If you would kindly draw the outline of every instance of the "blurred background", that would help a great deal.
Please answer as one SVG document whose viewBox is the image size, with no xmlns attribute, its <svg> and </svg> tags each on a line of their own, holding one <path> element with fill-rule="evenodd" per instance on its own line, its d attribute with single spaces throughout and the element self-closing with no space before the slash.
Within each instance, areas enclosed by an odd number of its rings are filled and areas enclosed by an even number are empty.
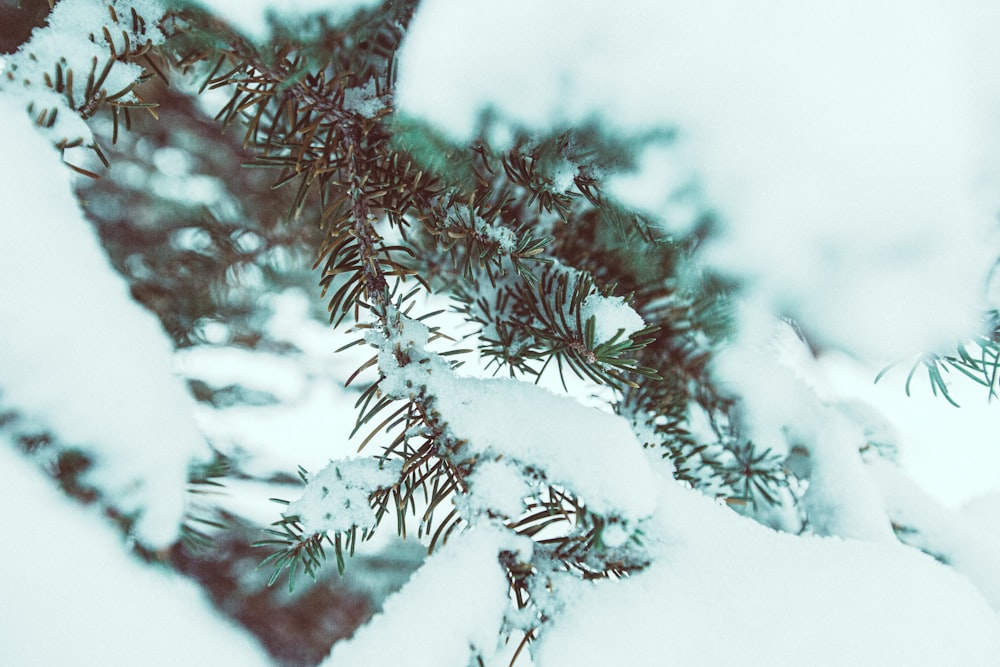
<svg viewBox="0 0 1000 667">
<path fill-rule="evenodd" d="M 215 458 L 195 463 L 190 471 L 191 506 L 181 539 L 167 551 L 152 552 L 136 544 L 122 545 L 156 567 L 167 567 L 199 583 L 218 612 L 255 634 L 276 665 L 313 666 L 326 657 L 333 642 L 365 622 L 422 561 L 427 549 L 417 541 L 397 539 L 392 526 L 361 548 L 340 577 L 334 564 L 320 570 L 315 584 L 300 573 L 293 591 L 285 575 L 269 586 L 272 567 L 257 567 L 273 550 L 251 545 L 267 536 L 263 530 L 281 518 L 282 505 L 268 499 L 295 500 L 301 493 L 300 469 L 317 473 L 330 459 L 355 453 L 358 444 L 346 440 L 354 425 L 357 392 L 343 388 L 344 381 L 367 357 L 361 347 L 337 355 L 334 351 L 359 336 L 346 333 L 349 323 L 333 332 L 313 267 L 319 234 L 314 220 L 287 220 L 294 189 L 272 189 L 274 171 L 243 168 L 251 157 L 243 148 L 240 129 L 226 130 L 213 118 L 227 98 L 224 93 L 195 95 L 199 82 L 176 76 L 166 85 L 159 79 L 148 84 L 149 98 L 157 101 L 159 120 L 146 113 L 133 113 L 131 131 L 119 133 L 114 144 L 110 118 L 97 118 L 91 125 L 111 164 L 106 169 L 86 150 L 68 152 L 66 159 L 97 173 L 99 178 L 77 177 L 75 190 L 115 269 L 128 281 L 133 298 L 158 316 L 176 348 L 175 369 L 190 389 L 197 421 Z M 59 441 L 42 425 L 4 404 L 0 387 L 0 439 L 10 441 L 44 471 L 63 494 L 101 514 L 125 532 L 132 518 L 117 509 L 87 475 L 94 462 L 86 448 Z M 50 12 L 47 0 L 0 0 L 0 56 L 16 51 Z M 7 467 L 3 482 L 22 506 L 8 507 L 7 520 L 24 515 L 29 502 L 13 468 Z M 99 599 L 89 602 L 95 615 L 104 613 Z M 107 573 L 108 589 L 115 590 L 114 573 Z M 39 641 L 50 640 L 40 627 Z"/>
</svg>

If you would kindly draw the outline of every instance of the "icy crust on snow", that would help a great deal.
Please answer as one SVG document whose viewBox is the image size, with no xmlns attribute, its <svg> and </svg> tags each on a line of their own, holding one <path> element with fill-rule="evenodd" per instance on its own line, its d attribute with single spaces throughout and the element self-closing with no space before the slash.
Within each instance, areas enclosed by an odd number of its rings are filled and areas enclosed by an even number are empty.
<svg viewBox="0 0 1000 667">
<path fill-rule="evenodd" d="M 336 644 L 323 666 L 360 665 L 367 667 L 467 667 L 475 650 L 488 659 L 497 652 L 501 626 L 508 603 L 508 584 L 497 555 L 503 550 L 521 553 L 531 544 L 501 529 L 481 526 L 451 537 L 444 547 L 434 552 L 401 590 L 387 600 L 382 611 L 351 638 Z M 524 553 L 522 558 L 529 558 L 531 553 Z"/>
<path fill-rule="evenodd" d="M 222 617 L 192 580 L 157 566 L 145 565 L 125 552 L 120 537 L 95 508 L 86 508 L 64 497 L 34 465 L 15 452 L 15 445 L 0 434 L 0 522 L 11 530 L 0 553 L 0 664 L 12 666 L 81 667 L 140 665 L 151 667 L 240 665 L 244 667 L 262 667 L 274 665 L 252 635 Z"/>
<path fill-rule="evenodd" d="M 647 533 L 661 537 L 650 568 L 625 580 L 578 584 L 573 603 L 543 629 L 534 662 L 545 667 L 624 664 L 636 667 L 658 667 L 666 663 L 709 667 L 752 663 L 788 667 L 807 665 L 933 665 L 994 666 L 1000 651 L 1000 618 L 964 578 L 927 556 L 909 548 L 838 539 L 791 535 L 766 528 L 668 480 Z"/>
<path fill-rule="evenodd" d="M 88 0 L 63 0 L 55 5 L 48 17 L 46 26 L 35 29 L 30 40 L 9 58 L 0 85 L 4 92 L 19 98 L 25 106 L 33 103 L 35 113 L 50 108 L 58 110 L 54 126 L 40 129 L 54 141 L 81 139 L 88 143 L 92 137 L 90 129 L 81 117 L 69 107 L 66 93 L 58 93 L 45 84 L 46 77 L 55 83 L 57 62 L 61 64 L 65 82 L 69 71 L 73 73 L 74 104 L 81 104 L 88 75 L 99 77 L 110 57 L 105 27 L 117 53 L 123 52 L 127 41 L 132 47 L 150 42 L 154 45 L 161 44 L 166 38 L 156 25 L 165 10 L 158 0 L 110 0 L 103 2 Z M 110 97 L 128 88 L 143 72 L 142 66 L 114 60 L 101 87 Z M 132 9 L 145 20 L 144 30 L 133 30 Z M 123 100 L 135 100 L 133 93 L 126 93 Z M 113 21 L 109 6 L 113 8 L 119 20 Z"/>
<path fill-rule="evenodd" d="M 984 26 L 997 24 L 996 3 L 936 0 L 902 8 L 890 0 L 853 0 L 823 5 L 772 0 L 749 4 L 737 1 L 626 0 L 611 7 L 604 2 L 509 0 L 424 0 L 417 9 L 400 54 L 397 109 L 430 122 L 461 143 L 473 137 L 484 111 L 503 124 L 542 131 L 595 121 L 624 134 L 676 127 L 679 150 L 723 227 L 702 258 L 715 269 L 743 279 L 770 312 L 795 315 L 817 339 L 876 361 L 943 348 L 979 332 L 985 280 L 1000 247 L 991 217 L 1000 202 L 996 185 L 998 133 L 991 122 L 1000 108 L 1000 85 L 982 74 L 1000 60 L 1000 50 Z M 669 194 L 679 184 L 674 163 L 643 154 L 639 163 L 641 188 L 618 187 L 617 194 L 641 209 L 653 206 L 671 229 L 683 229 Z"/>
<path fill-rule="evenodd" d="M 189 460 L 209 453 L 191 415 L 191 402 L 185 387 L 172 373 L 172 346 L 155 317 L 132 300 L 125 281 L 113 270 L 72 193 L 69 174 L 48 140 L 37 132 L 18 101 L 3 97 L 0 101 L 1 142 L 10 157 L 0 164 L 0 197 L 6 209 L 0 224 L 0 274 L 5 288 L 0 289 L 0 312 L 5 313 L 0 352 L 0 389 L 4 405 L 37 418 L 67 444 L 83 447 L 97 459 L 91 480 L 101 486 L 124 511 L 142 510 L 137 528 L 140 539 L 154 546 L 173 542 L 183 513 Z"/>
<path fill-rule="evenodd" d="M 382 462 L 373 458 L 346 458 L 333 461 L 319 473 L 310 479 L 302 496 L 290 504 L 283 514 L 287 516 L 298 516 L 307 530 L 314 533 L 328 532 L 333 533 L 350 530 L 354 526 L 364 529 L 372 527 L 376 524 L 376 515 L 369 502 L 369 495 L 376 490 L 389 487 L 399 479 L 402 468 L 402 460 Z"/>
</svg>

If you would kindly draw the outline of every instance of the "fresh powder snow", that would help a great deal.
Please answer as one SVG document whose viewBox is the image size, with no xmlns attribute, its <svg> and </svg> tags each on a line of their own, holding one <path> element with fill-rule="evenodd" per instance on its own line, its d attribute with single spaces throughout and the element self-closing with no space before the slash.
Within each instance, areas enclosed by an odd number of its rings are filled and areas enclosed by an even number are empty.
<svg viewBox="0 0 1000 667">
<path fill-rule="evenodd" d="M 5 574 L 0 580 L 0 625 L 3 629 L 0 660 L 5 665 L 30 665 L 87 667 L 142 665 L 151 667 L 241 665 L 245 667 L 266 667 L 274 664 L 251 634 L 220 617 L 202 590 L 193 581 L 160 567 L 144 564 L 129 554 L 116 528 L 94 508 L 87 508 L 61 494 L 36 464 L 17 453 L 15 444 L 0 434 L 0 517 L 6 526 L 17 526 L 0 555 L 0 567 Z"/>
<path fill-rule="evenodd" d="M 502 550 L 521 552 L 527 540 L 515 538 L 507 531 L 482 525 L 451 538 L 447 544 L 430 556 L 425 564 L 402 589 L 387 601 L 383 611 L 351 638 L 335 645 L 323 666 L 362 665 L 369 667 L 467 667 L 473 649 L 490 657 L 502 651 L 499 636 L 508 602 L 506 577 L 497 559 Z"/>
<path fill-rule="evenodd" d="M 355 527 L 366 529 L 374 527 L 376 516 L 368 501 L 369 494 L 375 489 L 390 488 L 399 478 L 403 462 L 399 460 L 383 462 L 373 458 L 352 458 L 332 461 L 310 481 L 301 497 L 290 504 L 284 514 L 288 516 L 298 516 L 306 530 L 313 533 L 328 532 L 332 535 Z"/>
<path fill-rule="evenodd" d="M 0 357 L 0 385 L 5 406 L 36 418 L 54 430 L 60 439 L 93 453 L 97 465 L 90 475 L 125 511 L 142 511 L 137 527 L 140 540 L 159 547 L 175 540 L 184 510 L 188 464 L 196 458 L 208 458 L 210 452 L 192 417 L 192 400 L 182 382 L 172 372 L 172 345 L 157 319 L 131 299 L 125 280 L 113 270 L 71 189 L 70 173 L 47 138 L 35 130 L 19 98 L 1 97 L 0 106 L 5 149 L 14 157 L 0 162 L 0 197 L 6 205 L 0 228 L 0 267 L 6 287 L 0 291 L 0 310 L 14 315 L 5 319 Z"/>
</svg>

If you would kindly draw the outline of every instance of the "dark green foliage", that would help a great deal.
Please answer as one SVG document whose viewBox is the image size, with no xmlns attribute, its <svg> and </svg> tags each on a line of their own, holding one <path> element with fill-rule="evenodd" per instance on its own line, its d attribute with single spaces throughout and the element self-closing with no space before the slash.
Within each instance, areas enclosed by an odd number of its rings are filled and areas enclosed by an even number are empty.
<svg viewBox="0 0 1000 667">
<path fill-rule="evenodd" d="M 180 544 L 191 552 L 205 552 L 213 546 L 215 533 L 226 530 L 228 526 L 215 512 L 199 511 L 193 508 L 188 510 L 181 528 Z M 197 462 L 190 465 L 188 472 L 188 492 L 196 496 L 209 496 L 220 493 L 224 493 L 225 485 L 222 480 L 231 475 L 233 471 L 230 461 L 220 454 L 216 454 L 213 460 L 206 462 Z"/>
<path fill-rule="evenodd" d="M 680 289 L 674 277 L 693 247 L 691 240 L 664 238 L 652 222 L 626 210 L 602 194 L 602 175 L 630 163 L 622 141 L 589 126 L 540 138 L 523 136 L 499 151 L 482 138 L 465 147 L 453 145 L 427 128 L 393 114 L 394 55 L 414 3 L 389 3 L 341 28 L 322 25 L 309 42 L 297 42 L 279 28 L 273 45 L 257 49 L 197 11 L 183 13 L 184 30 L 166 47 L 173 65 L 201 79 L 203 88 L 225 88 L 231 95 L 217 117 L 225 127 L 239 127 L 255 173 L 269 173 L 274 192 L 288 192 L 288 224 L 301 228 L 303 220 L 320 233 L 316 264 L 334 325 L 349 317 L 370 335 L 387 335 L 400 326 L 401 315 L 432 324 L 432 313 L 417 313 L 417 295 L 428 290 L 453 294 L 457 311 L 482 327 L 478 350 L 499 370 L 536 379 L 549 372 L 573 375 L 618 390 L 621 408 L 641 422 L 655 414 L 672 416 L 657 428 L 660 446 L 676 453 L 693 444 L 683 428 L 694 382 L 706 381 L 705 358 L 718 335 L 716 324 L 695 319 L 697 309 L 724 298 L 720 292 L 706 299 L 696 284 Z M 383 395 L 374 355 L 347 382 L 369 381 L 357 400 L 359 449 L 379 443 L 381 460 L 401 459 L 403 473 L 394 487 L 373 492 L 370 500 L 380 519 L 391 513 L 402 536 L 414 518 L 418 535 L 428 535 L 432 548 L 464 524 L 450 500 L 469 491 L 467 479 L 477 464 L 448 434 L 446 421 L 434 409 L 434 397 L 418 389 L 406 400 Z M 511 530 L 539 540 L 539 548 L 586 577 L 620 575 L 644 566 L 640 548 L 605 550 L 601 536 L 609 517 L 595 515 L 569 490 L 553 486 L 539 472 L 536 495 L 527 514 L 509 521 Z M 332 551 L 339 565 L 371 527 L 356 527 L 344 535 L 307 535 L 297 517 L 288 516 L 275 524 L 264 544 L 279 549 L 267 559 L 275 578 L 287 570 L 291 585 L 300 569 L 312 576 Z M 587 299 L 622 295 L 650 324 L 640 331 L 598 340 L 594 317 L 583 314 Z M 450 340 L 443 330 L 431 325 L 431 342 Z M 410 364 L 409 350 L 396 349 L 397 361 Z M 367 95 L 368 107 L 357 106 L 357 95 Z"/>
<path fill-rule="evenodd" d="M 291 515 L 274 524 L 280 529 L 266 529 L 271 538 L 255 542 L 253 546 L 276 546 L 283 547 L 260 562 L 260 567 L 270 565 L 273 569 L 267 585 L 272 585 L 284 571 L 288 571 L 288 585 L 290 593 L 294 589 L 299 568 L 314 580 L 316 573 L 326 560 L 326 545 L 334 546 L 334 539 L 326 534 L 314 534 L 306 535 L 297 517 Z M 338 570 L 342 573 L 345 568 L 339 534 L 336 538 Z"/>
<path fill-rule="evenodd" d="M 592 278 L 588 275 L 559 268 L 546 268 L 532 281 L 506 281 L 489 289 L 476 289 L 477 283 L 471 280 L 465 289 L 457 288 L 455 294 L 461 305 L 458 310 L 469 320 L 482 324 L 484 332 L 479 337 L 480 351 L 498 371 L 506 365 L 511 375 L 522 374 L 540 378 L 553 359 L 561 377 L 564 370 L 568 369 L 581 378 L 615 387 L 639 385 L 625 376 L 634 374 L 653 380 L 660 379 L 655 369 L 637 364 L 635 354 L 654 341 L 653 335 L 660 328 L 652 325 L 628 336 L 617 335 L 609 340 L 598 342 L 595 338 L 595 322 L 593 314 L 585 319 L 582 313 L 586 297 L 600 294 Z"/>
<path fill-rule="evenodd" d="M 742 442 L 737 445 L 727 448 L 731 456 L 731 460 L 718 468 L 725 482 L 732 488 L 738 491 L 741 495 L 733 496 L 732 500 L 755 506 L 761 502 L 773 505 L 780 502 L 777 491 L 786 484 L 782 457 L 773 453 L 769 449 L 759 450 L 750 442 Z"/>
</svg>

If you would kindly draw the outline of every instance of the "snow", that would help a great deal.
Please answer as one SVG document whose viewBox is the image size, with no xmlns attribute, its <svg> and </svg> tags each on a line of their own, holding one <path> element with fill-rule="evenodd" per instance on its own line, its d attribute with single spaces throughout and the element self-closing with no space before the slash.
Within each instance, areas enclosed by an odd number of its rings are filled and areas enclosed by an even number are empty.
<svg viewBox="0 0 1000 667">
<path fill-rule="evenodd" d="M 659 217 L 668 234 L 682 236 L 692 231 L 701 218 L 706 213 L 691 164 L 676 146 L 665 142 L 653 144 L 643 149 L 639 156 L 636 171 L 610 174 L 604 187 L 611 195 L 654 218 Z"/>
<path fill-rule="evenodd" d="M 997 255 L 997 237 L 989 231 L 995 139 L 983 122 L 1000 106 L 1000 92 L 973 76 L 969 62 L 998 60 L 984 39 L 990 14 L 968 0 L 901 10 L 886 0 L 815 7 L 786 1 L 625 2 L 611 11 L 607 2 L 423 0 L 400 59 L 399 105 L 462 140 L 471 136 L 487 106 L 505 125 L 546 129 L 592 119 L 625 134 L 676 127 L 678 140 L 637 154 L 637 171 L 611 181 L 611 194 L 660 218 L 670 234 L 685 234 L 708 206 L 717 208 L 723 229 L 702 260 L 745 281 L 739 335 L 712 371 L 741 400 L 745 425 L 757 444 L 785 454 L 796 444 L 806 452 L 808 535 L 778 534 L 658 474 L 627 420 L 518 380 L 461 377 L 431 351 L 428 326 L 402 316 L 386 336 L 373 329 L 384 395 L 404 399 L 425 391 L 434 415 L 475 466 L 457 506 L 471 527 L 452 536 L 371 623 L 334 648 L 325 665 L 468 667 L 475 651 L 490 665 L 506 664 L 503 631 L 531 625 L 514 611 L 498 553 L 511 550 L 540 569 L 554 566 L 494 522 L 517 518 L 539 477 L 571 490 L 608 522 L 600 537 L 607 547 L 621 547 L 639 530 L 652 565 L 629 579 L 589 582 L 567 572 L 543 572 L 531 595 L 551 619 L 520 665 L 676 664 L 833 664 L 994 665 L 1000 652 L 999 593 L 995 494 L 959 516 L 924 496 L 890 463 L 869 461 L 858 451 L 877 438 L 899 448 L 905 463 L 910 433 L 877 427 L 871 415 L 838 395 L 825 359 L 818 359 L 776 315 L 794 314 L 814 339 L 871 360 L 937 348 L 976 331 L 985 278 Z M 158 546 L 173 540 L 183 507 L 187 463 L 207 451 L 192 414 L 218 449 L 238 460 L 242 472 L 263 477 L 301 464 L 320 473 L 285 513 L 298 513 L 309 529 L 337 531 L 373 523 L 367 493 L 398 478 L 401 464 L 348 457 L 353 400 L 333 379 L 350 362 L 329 357 L 339 343 L 308 315 L 309 297 L 292 291 L 277 298 L 267 333 L 299 349 L 284 356 L 211 346 L 173 356 L 158 323 L 130 300 L 124 282 L 113 273 L 71 193 L 65 169 L 22 111 L 29 96 L 40 104 L 58 98 L 14 80 L 0 105 L 9 159 L 0 173 L 6 219 L 0 226 L 0 311 L 11 313 L 0 349 L 1 398 L 97 456 L 95 479 L 125 508 L 144 508 L 138 538 Z M 0 500 L 17 539 L 0 557 L 4 664 L 267 664 L 252 641 L 221 622 L 184 580 L 131 562 L 93 510 L 72 507 L 0 440 Z M 589 295 L 583 307 L 600 343 L 634 334 L 646 324 L 620 297 Z M 218 389 L 237 384 L 273 396 L 273 406 L 193 407 L 171 366 Z M 277 3 L 257 0 L 210 5 L 253 39 L 265 39 L 269 12 L 288 12 Z M 103 4 L 63 0 L 53 15 L 61 36 L 107 20 Z M 43 70 L 61 55 L 87 59 L 91 52 L 41 32 L 32 47 Z M 193 183 L 183 154 L 166 151 L 152 157 L 176 192 Z M 347 91 L 346 106 L 367 117 L 384 109 L 371 82 Z M 373 1 L 297 3 L 294 15 L 323 11 L 336 19 Z M 948 560 L 948 567 L 894 540 L 891 523 L 915 530 L 904 539 Z M 514 242 L 511 230 L 477 223 L 477 230 L 505 247 Z M 569 187 L 577 167 L 567 162 L 553 173 L 557 190 Z M 56 134 L 90 131 L 63 113 Z M 207 202 L 213 193 L 211 178 L 187 194 Z M 117 67 L 110 83 L 125 86 L 136 71 Z M 18 77 L 41 73 L 16 55 Z M 54 534 L 73 551 L 48 547 Z M 955 453 L 947 463 L 969 468 Z"/>
<path fill-rule="evenodd" d="M 345 110 L 354 112 L 368 118 L 373 118 L 380 112 L 386 108 L 386 102 L 377 93 L 375 79 L 370 79 L 362 86 L 347 88 L 344 92 L 343 106 Z"/>
<path fill-rule="evenodd" d="M 965 579 L 924 555 L 908 548 L 829 538 L 799 537 L 773 531 L 734 513 L 695 492 L 666 483 L 655 516 L 655 528 L 662 539 L 655 562 L 647 570 L 625 580 L 578 584 L 573 603 L 543 631 L 534 664 L 550 667 L 617 664 L 651 667 L 669 662 L 683 665 L 768 664 L 776 667 L 806 665 L 995 665 L 1000 645 L 1000 620 Z"/>
<path fill-rule="evenodd" d="M 271 304 L 272 315 L 267 322 L 266 328 L 269 334 L 277 340 L 292 343 L 305 354 L 317 361 L 330 357 L 332 352 L 341 346 L 330 327 L 309 317 L 309 309 L 316 299 L 311 300 L 304 290 L 291 288 L 284 291 L 272 299 Z"/>
<path fill-rule="evenodd" d="M 238 385 L 244 388 L 268 393 L 283 403 L 294 402 L 306 392 L 306 381 L 296 360 L 283 356 L 264 353 L 244 348 L 202 345 L 178 350 L 174 357 L 176 372 L 184 377 L 201 381 L 216 389 L 232 385 Z"/>
<path fill-rule="evenodd" d="M 842 354 L 827 352 L 818 359 L 820 369 L 829 386 L 831 399 L 862 401 L 881 414 L 895 435 L 891 436 L 899 451 L 897 459 L 919 486 L 954 511 L 971 498 L 1000 491 L 995 471 L 1000 469 L 1000 447 L 996 446 L 996 425 L 1000 416 L 1000 402 L 988 400 L 987 389 L 960 377 L 949 379 L 949 391 L 962 407 L 956 408 L 940 397 L 933 396 L 923 371 L 919 369 L 911 385 L 911 395 L 907 396 L 904 387 L 912 360 L 907 360 L 891 370 L 876 384 L 873 379 L 880 368 L 863 364 Z"/>
<path fill-rule="evenodd" d="M 689 163 L 707 203 L 720 214 L 722 233 L 702 258 L 713 268 L 746 281 L 748 291 L 766 312 L 794 315 L 817 340 L 875 361 L 950 346 L 979 330 L 985 279 L 1000 246 L 991 214 L 1000 198 L 995 184 L 997 135 L 990 123 L 1000 105 L 997 85 L 978 74 L 998 53 L 983 27 L 997 12 L 986 3 L 934 1 L 903 9 L 889 0 L 838 3 L 821 7 L 775 0 L 750 5 L 732 0 L 696 3 L 631 0 L 610 11 L 604 2 L 514 0 L 501 4 L 478 0 L 428 0 L 421 2 L 401 51 L 396 103 L 402 113 L 421 117 L 460 142 L 473 137 L 485 109 L 507 126 L 544 130 L 597 121 L 608 129 L 626 134 L 676 128 L 681 161 Z M 637 177 L 645 184 L 634 201 L 640 208 L 653 206 L 677 187 L 676 168 L 644 154 Z M 669 221 L 676 214 L 668 205 L 660 214 Z M 663 198 L 650 193 L 658 179 Z M 629 203 L 629 189 L 618 190 Z"/>
<path fill-rule="evenodd" d="M 309 383 L 304 394 L 295 401 L 264 406 L 241 405 L 219 408 L 202 405 L 195 406 L 194 415 L 200 427 L 214 447 L 237 462 L 241 470 L 249 475 L 266 478 L 278 472 L 294 476 L 299 465 L 310 471 L 320 470 L 334 456 L 345 456 L 355 451 L 357 446 L 347 439 L 357 418 L 353 407 L 354 397 L 348 394 L 334 380 L 318 378 Z"/>
<path fill-rule="evenodd" d="M 72 193 L 69 173 L 48 141 L 37 132 L 16 99 L 3 98 L 0 102 L 5 151 L 16 157 L 0 164 L 0 196 L 6 207 L 0 230 L 0 269 L 5 287 L 0 293 L 0 311 L 17 315 L 6 318 L 0 350 L 0 381 L 4 404 L 39 419 L 66 443 L 81 446 L 96 457 L 92 481 L 102 487 L 122 510 L 144 509 L 136 530 L 142 541 L 158 546 L 170 543 L 176 535 L 184 507 L 188 462 L 209 453 L 191 415 L 191 401 L 182 382 L 172 374 L 172 346 L 155 317 L 131 300 L 125 281 L 114 272 Z"/>
<path fill-rule="evenodd" d="M 903 527 L 902 541 L 942 558 L 958 572 L 967 576 L 996 610 L 1000 613 L 1000 568 L 996 567 L 1000 559 L 1000 534 L 990 534 L 956 513 L 941 506 L 891 463 L 876 460 L 868 464 L 869 470 L 876 482 L 894 524 Z"/>
<path fill-rule="evenodd" d="M 163 158 L 159 157 L 166 149 L 161 148 L 154 153 L 153 158 L 157 165 L 158 173 L 153 177 L 148 178 L 147 188 L 151 189 L 157 197 L 178 201 L 189 207 L 201 206 L 214 207 L 224 206 L 228 198 L 223 182 L 218 178 L 207 175 L 180 171 L 181 164 L 171 161 L 170 157 Z M 149 172 L 141 172 L 144 177 Z"/>
<path fill-rule="evenodd" d="M 455 374 L 439 356 L 424 350 L 429 334 L 426 326 L 400 314 L 397 329 L 388 336 L 371 335 L 371 341 L 379 346 L 379 369 L 385 377 L 380 387 L 385 394 L 399 398 L 418 395 L 423 388 L 433 400 L 433 408 L 453 438 L 463 445 L 462 455 L 483 459 L 511 459 L 524 468 L 540 471 L 551 484 L 564 485 L 580 496 L 592 511 L 634 522 L 649 515 L 655 501 L 655 477 L 627 419 L 583 405 L 569 396 L 558 396 L 544 388 L 514 379 L 461 377 Z M 408 360 L 401 365 L 400 356 Z"/>
<path fill-rule="evenodd" d="M 510 254 L 516 247 L 516 236 L 513 230 L 505 227 L 501 224 L 488 222 L 476 216 L 475 221 L 475 228 L 476 232 L 482 235 L 499 246 L 500 254 Z"/>
<path fill-rule="evenodd" d="M 62 0 L 48 15 L 46 29 L 36 29 L 29 41 L 10 57 L 5 68 L 10 81 L 0 81 L 0 86 L 6 94 L 19 99 L 25 108 L 33 103 L 35 113 L 50 108 L 58 110 L 55 123 L 43 131 L 54 141 L 82 139 L 88 144 L 92 138 L 89 127 L 69 106 L 66 93 L 59 92 L 46 85 L 45 78 L 56 81 L 56 64 L 61 63 L 65 78 L 69 70 L 74 72 L 73 104 L 81 107 L 88 74 L 95 68 L 93 76 L 98 77 L 109 58 L 109 50 L 104 31 L 105 27 L 117 53 L 124 51 L 126 41 L 133 46 L 150 42 L 154 45 L 161 44 L 166 38 L 156 26 L 165 9 L 157 0 L 115 0 L 97 3 L 87 0 Z M 101 87 L 110 97 L 128 89 L 144 70 L 140 65 L 114 60 Z M 134 31 L 132 23 L 132 8 L 145 20 L 144 30 Z M 134 93 L 127 93 L 122 99 L 135 100 Z M 113 19 L 109 7 L 114 9 L 118 22 Z"/>
<path fill-rule="evenodd" d="M 591 294 L 584 299 L 580 311 L 584 322 L 591 317 L 595 317 L 595 343 L 599 345 L 615 339 L 619 342 L 625 341 L 635 333 L 644 328 L 646 324 L 641 317 L 625 302 L 623 297 L 605 297 L 598 294 Z"/>
<path fill-rule="evenodd" d="M 262 328 L 270 342 L 291 348 L 280 353 L 218 345 L 207 345 L 179 350 L 175 355 L 175 367 L 182 376 L 204 382 L 213 390 L 236 387 L 259 393 L 262 404 L 196 405 L 193 409 L 198 425 L 214 448 L 231 458 L 243 473 L 263 479 L 279 474 L 295 478 L 299 465 L 313 473 L 325 467 L 330 460 L 355 454 L 358 443 L 348 439 L 357 417 L 354 405 L 358 394 L 344 389 L 343 381 L 371 355 L 370 350 L 357 346 L 335 354 L 335 350 L 361 335 L 347 331 L 336 331 L 310 316 L 308 298 L 302 289 L 293 288 L 261 298 L 260 308 L 272 311 Z"/>
<path fill-rule="evenodd" d="M 713 358 L 712 375 L 729 394 L 742 397 L 740 417 L 745 434 L 759 447 L 787 455 L 796 444 L 806 451 L 809 487 L 801 502 L 809 514 L 810 530 L 818 534 L 886 542 L 895 542 L 889 521 L 872 483 L 866 475 L 859 450 L 866 444 L 864 425 L 849 418 L 833 398 L 824 384 L 823 372 L 806 345 L 786 322 L 763 320 L 744 330 L 737 341 Z"/>
<path fill-rule="evenodd" d="M 498 637 L 507 603 L 507 580 L 497 558 L 501 550 L 520 551 L 524 544 L 503 530 L 482 526 L 451 538 L 443 548 L 433 554 L 398 593 L 388 599 L 382 612 L 348 640 L 336 644 L 323 666 L 362 665 L 369 667 L 393 667 L 404 664 L 410 667 L 468 667 L 473 650 L 486 654 L 487 659 L 500 650 Z"/>
<path fill-rule="evenodd" d="M 859 451 L 865 443 L 861 430 L 856 424 L 835 415 L 826 420 L 817 420 L 808 447 L 811 457 L 811 469 L 808 488 L 802 500 L 802 504 L 809 517 L 809 531 L 818 535 L 830 535 L 890 543 L 895 541 L 887 513 L 880 502 L 872 481 L 868 477 Z"/>
<path fill-rule="evenodd" d="M 966 520 L 988 535 L 1000 540 L 1000 492 L 986 495 L 978 496 L 967 502 L 962 507 L 960 513 Z"/>
<path fill-rule="evenodd" d="M 501 502 L 517 510 L 516 498 L 523 490 L 516 478 L 537 473 L 580 494 L 592 511 L 625 519 L 606 533 L 609 547 L 626 543 L 632 526 L 639 525 L 651 562 L 647 569 L 623 581 L 588 582 L 570 577 L 548 577 L 548 589 L 534 588 L 537 605 L 550 617 L 532 651 L 533 664 L 551 667 L 618 663 L 625 654 L 630 665 L 660 665 L 666 655 L 680 664 L 709 665 L 744 662 L 749 652 L 774 665 L 823 664 L 993 664 L 1000 644 L 1000 620 L 986 601 L 993 599 L 995 550 L 971 532 L 945 531 L 928 510 L 888 501 L 859 451 L 876 430 L 864 423 L 865 411 L 832 401 L 820 364 L 787 324 L 762 317 L 721 360 L 714 372 L 748 399 L 745 417 L 752 434 L 786 452 L 793 444 L 806 447 L 809 484 L 803 503 L 810 511 L 809 535 L 779 533 L 741 516 L 668 478 L 658 478 L 623 418 L 594 410 L 521 381 L 458 377 L 423 347 L 429 338 L 426 327 L 401 317 L 395 332 L 380 339 L 380 369 L 403 397 L 424 391 L 450 434 L 487 466 L 483 496 L 494 500 L 458 499 L 459 509 L 488 513 Z M 927 544 L 941 545 L 955 558 L 954 570 L 895 540 L 889 522 L 912 509 L 927 528 Z M 470 493 L 477 494 L 477 473 L 470 477 Z M 727 642 L 712 639 L 724 627 Z"/>
<path fill-rule="evenodd" d="M 464 441 L 469 452 L 485 457 L 495 456 L 510 457 L 522 465 L 543 471 L 549 483 L 565 485 L 580 496 L 593 512 L 638 521 L 651 513 L 655 499 L 655 481 L 642 449 L 624 418 L 581 405 L 573 398 L 556 395 L 532 384 L 506 378 L 486 379 L 453 378 L 445 383 L 436 378 L 433 385 L 434 405 L 454 437 Z"/>
<path fill-rule="evenodd" d="M 269 37 L 272 17 L 280 17 L 285 20 L 305 21 L 309 17 L 321 15 L 333 22 L 343 21 L 357 11 L 374 7 L 380 0 L 297 0 L 294 4 L 273 0 L 213 0 L 209 2 L 201 2 L 210 13 L 228 22 L 247 37 L 259 42 L 265 41 Z"/>
<path fill-rule="evenodd" d="M 463 516 L 469 517 L 470 522 L 484 516 L 496 513 L 503 517 L 517 519 L 524 510 L 524 499 L 530 496 L 532 491 L 518 467 L 502 460 L 480 462 L 467 480 L 470 492 L 455 503 L 464 508 Z"/>
<path fill-rule="evenodd" d="M 0 551 L 0 625 L 3 629 L 3 640 L 0 644 L 0 663 L 7 665 L 31 665 L 89 667 L 128 665 L 209 667 L 224 664 L 239 664 L 248 667 L 272 665 L 253 637 L 221 618 L 195 584 L 160 567 L 144 565 L 128 555 L 119 535 L 94 508 L 84 508 L 60 495 L 38 469 L 15 451 L 13 444 L 0 435 L 0 519 L 10 530 L 5 548 Z"/>
<path fill-rule="evenodd" d="M 283 515 L 299 517 L 307 531 L 314 533 L 327 532 L 331 534 L 349 530 L 355 526 L 365 530 L 376 525 L 376 515 L 368 500 L 370 493 L 377 489 L 390 487 L 399 480 L 403 461 L 396 460 L 383 463 L 373 458 L 351 458 L 333 461 L 309 481 L 302 496 L 289 505 Z"/>
</svg>

